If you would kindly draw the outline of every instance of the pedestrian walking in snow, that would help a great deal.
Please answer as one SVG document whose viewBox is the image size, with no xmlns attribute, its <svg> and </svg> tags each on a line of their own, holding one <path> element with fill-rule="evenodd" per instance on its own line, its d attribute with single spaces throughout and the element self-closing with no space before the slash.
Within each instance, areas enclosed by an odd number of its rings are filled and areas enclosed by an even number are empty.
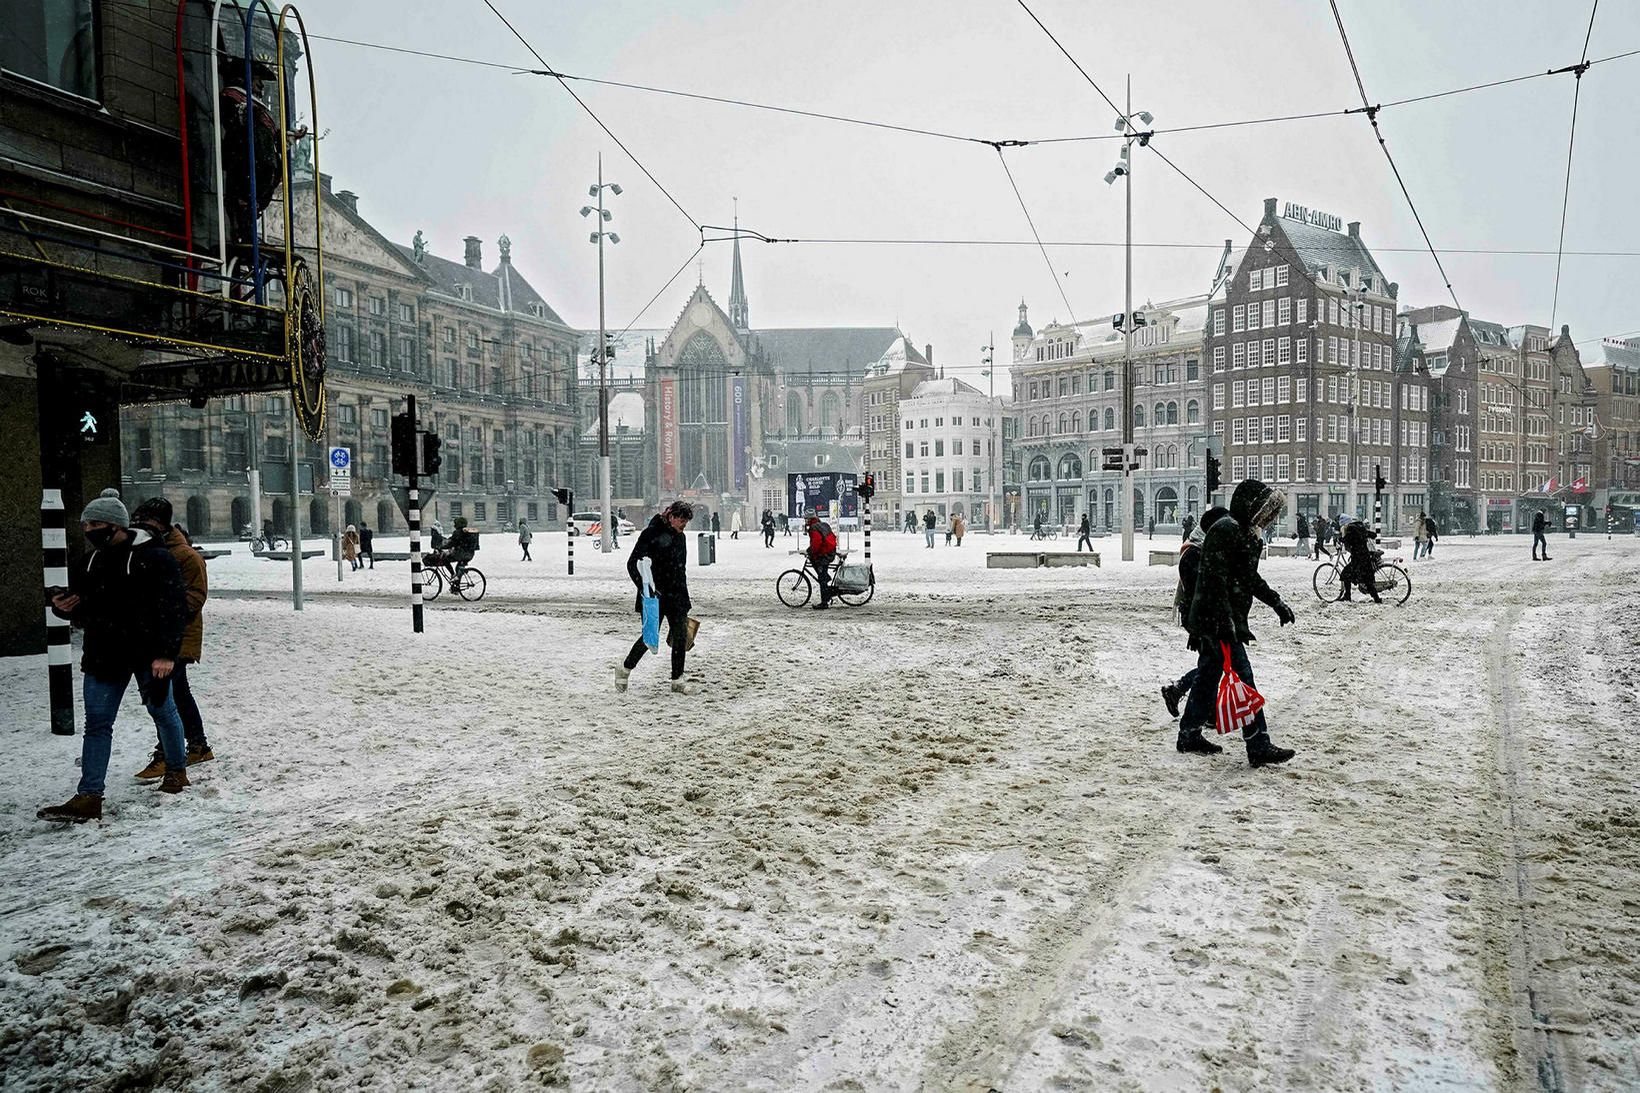
<svg viewBox="0 0 1640 1093">
<path fill-rule="evenodd" d="M 1247 686 L 1256 686 L 1246 646 L 1256 639 L 1248 626 L 1248 612 L 1254 597 L 1271 607 L 1283 626 L 1296 620 L 1292 609 L 1258 573 L 1262 529 L 1275 522 L 1285 503 L 1284 494 L 1255 479 L 1246 479 L 1233 490 L 1228 516 L 1218 520 L 1204 535 L 1200 567 L 1187 625 L 1191 648 L 1198 652 L 1197 675 L 1182 717 L 1176 748 L 1181 752 L 1217 753 L 1223 749 L 1201 736 L 1201 730 L 1214 722 L 1217 693 L 1225 658 L 1221 643 L 1228 646 L 1230 666 Z M 1294 757 L 1293 750 L 1272 744 L 1263 708 L 1242 730 L 1250 767 L 1282 763 Z"/>
<path fill-rule="evenodd" d="M 354 525 L 348 524 L 341 539 L 342 557 L 349 562 L 352 571 L 357 571 L 359 567 L 358 557 L 359 535 L 357 529 Z"/>
<path fill-rule="evenodd" d="M 1221 506 L 1213 506 L 1205 512 L 1199 525 L 1195 526 L 1181 547 L 1178 564 L 1178 577 L 1174 600 L 1175 613 L 1181 627 L 1188 629 L 1188 619 L 1198 580 L 1202 545 L 1208 530 L 1229 512 Z M 1199 671 L 1193 667 L 1176 682 L 1164 685 L 1161 690 L 1163 700 L 1171 716 L 1176 720 L 1180 715 L 1180 703 L 1188 698 Z"/>
<path fill-rule="evenodd" d="M 1183 518 L 1181 528 L 1181 539 L 1188 541 L 1196 525 L 1196 520 L 1193 514 L 1187 512 Z"/>
<path fill-rule="evenodd" d="M 1417 560 L 1423 556 L 1428 541 L 1427 530 L 1427 517 L 1421 510 L 1414 518 L 1413 522 L 1414 542 L 1414 550 L 1413 561 Z"/>
<path fill-rule="evenodd" d="M 1077 552 L 1080 553 L 1085 544 L 1091 552 L 1093 548 L 1091 541 L 1091 522 L 1089 514 L 1084 513 L 1081 518 L 1078 530 Z"/>
<path fill-rule="evenodd" d="M 1533 541 L 1532 546 L 1532 555 L 1534 560 L 1550 560 L 1547 550 L 1547 544 L 1545 533 L 1547 526 L 1547 520 L 1543 511 L 1539 510 L 1534 515 L 1532 526 Z M 1538 554 L 1541 546 L 1541 559 Z"/>
<path fill-rule="evenodd" d="M 1303 513 L 1298 513 L 1295 523 L 1296 543 L 1296 552 L 1299 557 L 1304 558 L 1310 557 L 1310 548 L 1309 544 L 1310 532 L 1310 525 L 1308 519 Z"/>
<path fill-rule="evenodd" d="M 1348 560 L 1341 574 L 1341 589 L 1339 600 L 1350 601 L 1352 583 L 1368 594 L 1374 603 L 1381 603 L 1382 599 L 1376 587 L 1375 571 L 1377 567 L 1371 542 L 1376 536 L 1361 520 L 1351 520 L 1345 528 L 1342 538 Z"/>
<path fill-rule="evenodd" d="M 359 526 L 359 556 L 361 560 L 358 568 L 364 568 L 364 560 L 368 559 L 370 569 L 374 569 L 373 546 L 373 532 L 366 523 L 361 520 Z"/>
<path fill-rule="evenodd" d="M 533 532 L 521 518 L 518 523 L 518 542 L 522 552 L 521 561 L 533 561 L 529 548 L 533 538 Z"/>
<path fill-rule="evenodd" d="M 189 542 L 182 529 L 172 524 L 173 510 L 169 501 L 160 496 L 143 501 L 132 514 L 133 526 L 147 532 L 170 552 L 177 564 L 183 581 L 186 607 L 188 613 L 175 666 L 170 677 L 174 699 L 184 732 L 189 767 L 215 759 L 205 732 L 201 713 L 192 690 L 188 667 L 201 661 L 203 638 L 202 609 L 208 597 L 208 579 L 205 561 Z M 146 781 L 161 779 L 166 769 L 162 738 L 157 738 L 150 764 L 136 776 L 137 780 Z"/>
<path fill-rule="evenodd" d="M 783 511 L 778 518 L 783 537 L 792 537 L 791 520 L 789 514 Z"/>
<path fill-rule="evenodd" d="M 731 516 L 731 539 L 737 541 L 743 526 L 741 512 L 737 509 Z"/>
<path fill-rule="evenodd" d="M 772 548 L 775 531 L 775 522 L 772 512 L 766 509 L 762 515 L 761 526 L 766 549 Z"/>
<path fill-rule="evenodd" d="M 144 531 L 131 531 L 129 515 L 116 490 L 108 489 L 84 508 L 81 523 L 90 551 L 67 589 L 52 589 L 51 610 L 84 631 L 82 665 L 85 720 L 79 784 L 73 797 L 62 805 L 38 809 L 37 818 L 61 822 L 100 820 L 115 719 L 125 692 L 133 676 L 162 742 L 167 765 L 160 790 L 178 794 L 188 785 L 185 735 L 168 677 L 175 669 L 189 612 L 180 570 L 171 552 Z"/>
<path fill-rule="evenodd" d="M 904 531 L 909 534 L 915 534 L 917 527 L 917 519 L 914 509 L 908 509 L 905 514 Z"/>
<path fill-rule="evenodd" d="M 1425 521 L 1426 539 L 1423 552 L 1426 559 L 1432 554 L 1433 547 L 1439 536 L 1437 522 L 1431 517 L 1427 517 Z"/>
<path fill-rule="evenodd" d="M 694 516 L 692 505 L 678 499 L 656 515 L 639 535 L 628 558 L 627 571 L 637 590 L 635 608 L 641 617 L 646 589 L 659 598 L 660 617 L 668 626 L 667 642 L 671 647 L 671 687 L 675 693 L 692 693 L 693 689 L 684 679 L 685 657 L 688 641 L 688 613 L 692 606 L 687 585 L 687 541 L 685 529 Z M 640 634 L 623 663 L 615 669 L 616 690 L 627 691 L 630 674 L 649 650 Z"/>
<path fill-rule="evenodd" d="M 714 539 L 719 537 L 721 530 L 720 514 L 714 511 L 711 516 L 710 525 L 711 532 Z"/>
<path fill-rule="evenodd" d="M 807 557 L 815 572 L 820 589 L 820 602 L 814 606 L 816 610 L 827 609 L 834 594 L 832 587 L 832 569 L 836 562 L 838 540 L 834 530 L 811 510 L 804 524 L 808 539 Z"/>
<path fill-rule="evenodd" d="M 967 526 L 964 517 L 960 514 L 953 515 L 952 525 L 952 529 L 955 539 L 955 545 L 960 548 Z"/>
<path fill-rule="evenodd" d="M 935 545 L 934 540 L 935 536 L 936 518 L 933 510 L 929 509 L 925 513 L 923 520 L 926 548 L 933 549 Z"/>
</svg>

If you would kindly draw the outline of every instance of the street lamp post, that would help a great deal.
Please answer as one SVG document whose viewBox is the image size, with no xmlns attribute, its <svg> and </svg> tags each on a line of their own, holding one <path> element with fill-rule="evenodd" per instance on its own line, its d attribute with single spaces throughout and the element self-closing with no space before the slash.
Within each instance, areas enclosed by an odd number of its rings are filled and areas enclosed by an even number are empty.
<svg viewBox="0 0 1640 1093">
<path fill-rule="evenodd" d="M 1115 130 L 1125 135 L 1118 163 L 1104 177 L 1107 184 L 1113 183 L 1118 176 L 1125 179 L 1125 299 L 1122 326 L 1124 334 L 1122 395 L 1123 411 L 1123 458 L 1121 511 L 1122 559 L 1131 562 L 1134 557 L 1134 482 L 1132 470 L 1134 459 L 1134 379 L 1132 358 L 1133 322 L 1132 251 L 1132 194 L 1133 146 L 1136 142 L 1142 147 L 1147 145 L 1152 132 L 1139 130 L 1132 124 L 1134 116 L 1131 105 L 1131 78 L 1129 78 L 1125 113 L 1117 118 Z M 1150 113 L 1142 111 L 1137 116 L 1144 125 L 1150 126 L 1154 119 Z"/>
<path fill-rule="evenodd" d="M 610 524 L 611 514 L 611 472 L 608 418 L 608 342 L 605 321 L 605 280 L 604 239 L 608 239 L 611 244 L 618 244 L 620 240 L 616 232 L 604 230 L 613 215 L 604 205 L 604 191 L 608 188 L 615 196 L 623 193 L 620 184 L 603 182 L 600 153 L 598 164 L 598 181 L 589 188 L 589 195 L 597 199 L 597 206 L 583 206 L 579 211 L 584 218 L 596 211 L 598 217 L 598 230 L 590 234 L 589 241 L 598 246 L 599 306 L 599 334 L 596 352 L 599 366 L 599 433 L 600 445 L 599 478 L 601 506 L 600 551 L 607 554 L 613 549 Z"/>
<path fill-rule="evenodd" d="M 985 345 L 981 347 L 983 368 L 981 372 L 989 381 L 988 395 L 991 418 L 996 424 L 996 433 L 987 428 L 988 463 L 987 520 L 987 531 L 994 531 L 995 520 L 1000 504 L 997 500 L 996 459 L 996 450 L 1000 443 L 1001 414 L 996 413 L 994 389 L 994 331 Z"/>
<path fill-rule="evenodd" d="M 1352 519 L 1357 517 L 1358 491 L 1358 465 L 1357 444 L 1359 431 L 1357 410 L 1360 362 L 1360 335 L 1364 306 L 1364 290 L 1352 288 L 1352 292 L 1361 292 L 1353 300 L 1347 295 L 1344 302 L 1352 324 L 1352 347 L 1349 377 L 1349 465 L 1347 476 L 1348 493 L 1346 510 Z"/>
</svg>

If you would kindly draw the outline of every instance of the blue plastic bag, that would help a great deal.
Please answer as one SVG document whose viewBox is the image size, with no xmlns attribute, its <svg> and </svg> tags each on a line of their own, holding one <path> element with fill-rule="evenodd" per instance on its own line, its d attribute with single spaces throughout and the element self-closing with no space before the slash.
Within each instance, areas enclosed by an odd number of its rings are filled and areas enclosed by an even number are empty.
<svg viewBox="0 0 1640 1093">
<path fill-rule="evenodd" d="M 642 636 L 644 644 L 653 652 L 660 649 L 660 616 L 658 596 L 644 595 L 642 599 Z"/>
</svg>

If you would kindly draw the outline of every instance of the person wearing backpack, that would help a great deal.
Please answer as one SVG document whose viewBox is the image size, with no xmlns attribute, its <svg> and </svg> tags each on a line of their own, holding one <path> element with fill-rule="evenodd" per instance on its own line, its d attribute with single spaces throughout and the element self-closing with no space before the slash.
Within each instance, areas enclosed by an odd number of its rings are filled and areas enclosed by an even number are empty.
<svg viewBox="0 0 1640 1093">
<path fill-rule="evenodd" d="M 805 526 L 808 536 L 808 558 L 815 571 L 820 588 L 821 598 L 815 609 L 827 609 L 833 596 L 831 569 L 836 559 L 838 544 L 837 536 L 831 527 L 811 511 L 806 520 Z"/>
<path fill-rule="evenodd" d="M 1177 567 L 1178 577 L 1174 600 L 1175 614 L 1181 626 L 1188 628 L 1188 619 L 1198 580 L 1201 558 L 1201 547 L 1209 530 L 1221 519 L 1229 515 L 1228 510 L 1220 506 L 1213 506 L 1207 510 L 1181 546 Z M 1161 689 L 1162 698 L 1172 718 L 1177 719 L 1181 713 L 1180 704 L 1188 697 L 1200 670 L 1193 667 L 1175 683 L 1165 684 Z M 1201 743 L 1213 748 L 1215 754 L 1223 749 L 1202 739 Z"/>
</svg>

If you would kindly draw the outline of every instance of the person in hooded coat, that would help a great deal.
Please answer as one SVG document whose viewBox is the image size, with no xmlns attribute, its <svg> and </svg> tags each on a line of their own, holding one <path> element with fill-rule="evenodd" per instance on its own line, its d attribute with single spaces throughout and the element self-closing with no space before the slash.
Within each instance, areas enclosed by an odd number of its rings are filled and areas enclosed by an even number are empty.
<svg viewBox="0 0 1640 1093">
<path fill-rule="evenodd" d="M 638 537 L 629 556 L 626 572 L 637 587 L 635 610 L 642 614 L 645 580 L 640 563 L 647 558 L 654 592 L 659 600 L 659 611 L 668 628 L 667 642 L 671 647 L 671 669 L 672 691 L 691 694 L 693 688 L 683 680 L 688 636 L 688 613 L 692 605 L 687 585 L 687 540 L 685 529 L 694 515 L 693 506 L 681 500 L 672 502 L 664 511 L 655 515 Z M 616 668 L 616 690 L 626 692 L 631 672 L 649 650 L 641 634 L 622 664 Z"/>
<path fill-rule="evenodd" d="M 1177 747 L 1180 752 L 1218 753 L 1221 749 L 1201 735 L 1201 729 L 1213 724 L 1218 689 L 1224 662 L 1222 643 L 1229 648 L 1230 665 L 1244 683 L 1257 689 L 1246 646 L 1256 639 L 1249 627 L 1248 613 L 1254 598 L 1270 606 L 1283 626 L 1295 620 L 1293 609 L 1258 574 L 1263 529 L 1272 525 L 1285 505 L 1285 495 L 1250 477 L 1239 484 L 1233 492 L 1228 516 L 1218 520 L 1204 537 L 1196 585 L 1186 623 L 1190 647 L 1198 653 L 1197 674 L 1181 719 Z M 1272 744 L 1262 708 L 1243 730 L 1249 765 L 1255 768 L 1288 761 L 1295 752 Z"/>
<path fill-rule="evenodd" d="M 1213 506 L 1204 513 L 1199 523 L 1193 526 L 1181 548 L 1178 564 L 1178 580 L 1174 600 L 1174 607 L 1181 626 L 1186 626 L 1198 579 L 1202 545 L 1208 530 L 1230 512 L 1221 506 Z M 1163 700 L 1171 716 L 1176 719 L 1180 716 L 1180 703 L 1187 698 L 1199 671 L 1193 667 L 1175 683 L 1166 684 L 1161 688 Z"/>
<path fill-rule="evenodd" d="M 343 558 L 348 561 L 353 571 L 357 571 L 359 567 L 358 557 L 359 535 L 355 525 L 348 524 L 341 539 L 341 546 Z"/>
</svg>

